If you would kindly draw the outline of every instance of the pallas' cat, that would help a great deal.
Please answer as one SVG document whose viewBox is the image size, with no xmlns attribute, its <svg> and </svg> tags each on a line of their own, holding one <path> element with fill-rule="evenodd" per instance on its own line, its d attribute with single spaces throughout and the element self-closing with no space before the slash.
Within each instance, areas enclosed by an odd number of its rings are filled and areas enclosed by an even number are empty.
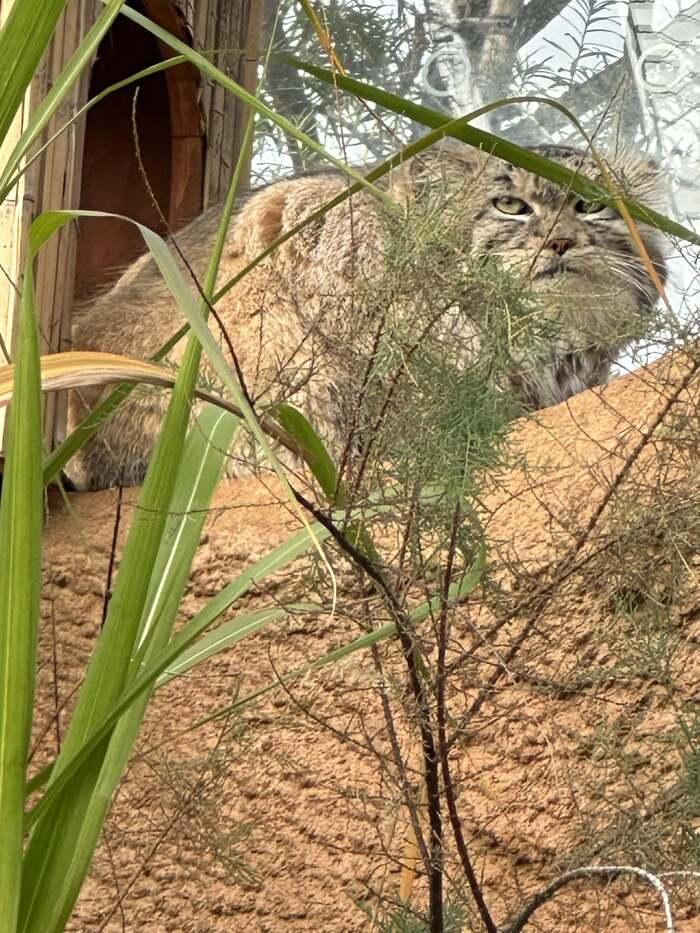
<svg viewBox="0 0 700 933">
<path fill-rule="evenodd" d="M 494 157 L 449 141 L 407 162 L 388 176 L 383 188 L 408 216 L 416 204 L 436 199 L 446 205 L 465 263 L 489 257 L 527 286 L 538 301 L 538 315 L 552 323 L 529 358 L 516 359 L 508 381 L 527 409 L 544 408 L 607 379 L 612 363 L 657 301 L 657 292 L 622 217 L 613 209 L 591 201 Z M 386 230 L 382 206 L 372 194 L 361 191 L 285 242 L 222 298 L 216 309 L 229 335 L 251 396 L 263 406 L 284 399 L 300 408 L 335 452 L 344 439 L 343 387 L 357 334 L 365 333 L 380 309 L 371 306 L 372 280 L 382 275 Z M 72 348 L 115 352 L 147 359 L 185 322 L 151 259 L 145 255 L 124 271 L 112 288 L 77 311 Z M 338 171 L 278 181 L 250 195 L 231 223 L 220 271 L 220 285 L 228 281 L 267 246 L 343 190 L 349 181 Z M 79 490 L 141 483 L 167 401 L 166 393 L 138 388 L 73 460 L 66 473 Z M 616 181 L 630 197 L 656 210 L 664 205 L 658 169 L 643 157 L 626 155 L 608 162 Z M 206 268 L 221 213 L 214 207 L 175 235 L 180 248 L 199 277 Z M 540 146 L 542 154 L 592 178 L 600 177 L 595 161 L 575 149 Z M 74 428 L 106 390 L 94 388 L 71 393 L 69 428 Z M 642 239 L 662 282 L 664 277 L 663 243 L 657 230 L 640 224 Z M 464 332 L 463 365 L 468 365 L 474 332 Z M 184 340 L 169 355 L 174 365 L 183 357 Z M 242 471 L 240 458 L 231 457 L 228 473 Z M 439 305 L 440 289 L 431 282 L 432 298 Z"/>
</svg>

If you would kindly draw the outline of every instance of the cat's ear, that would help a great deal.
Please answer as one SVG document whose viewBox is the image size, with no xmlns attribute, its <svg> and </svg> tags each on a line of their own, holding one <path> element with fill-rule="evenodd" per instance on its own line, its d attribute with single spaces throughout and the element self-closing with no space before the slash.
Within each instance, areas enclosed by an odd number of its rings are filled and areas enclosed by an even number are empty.
<svg viewBox="0 0 700 933">
<path fill-rule="evenodd" d="M 390 195 L 401 204 L 407 204 L 411 201 L 422 198 L 429 192 L 458 190 L 471 183 L 483 169 L 488 157 L 484 153 L 454 139 L 446 137 L 428 149 L 408 160 L 392 173 L 390 184 Z"/>
<path fill-rule="evenodd" d="M 283 231 L 283 225 L 289 185 L 283 182 L 271 185 L 253 196 L 242 209 L 232 231 L 228 246 L 229 250 L 237 255 L 252 257 L 259 254 L 280 236 Z"/>
<path fill-rule="evenodd" d="M 657 211 L 662 211 L 668 206 L 668 176 L 656 160 L 649 156 L 628 150 L 622 150 L 608 158 L 609 165 L 624 194 L 630 198 Z"/>
</svg>

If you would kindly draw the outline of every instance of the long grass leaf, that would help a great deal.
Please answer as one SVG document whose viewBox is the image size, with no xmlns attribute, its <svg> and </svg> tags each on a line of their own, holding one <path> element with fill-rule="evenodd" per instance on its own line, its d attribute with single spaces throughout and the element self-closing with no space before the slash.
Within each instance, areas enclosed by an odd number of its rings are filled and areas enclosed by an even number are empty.
<svg viewBox="0 0 700 933">
<path fill-rule="evenodd" d="M 167 668 L 156 682 L 156 687 L 160 687 L 171 680 L 182 675 L 209 658 L 232 646 L 244 638 L 262 629 L 270 623 L 286 618 L 290 615 L 298 615 L 321 612 L 323 608 L 316 605 L 300 603 L 289 606 L 275 606 L 252 612 L 239 615 L 208 632 L 180 655 L 175 663 Z"/>
<path fill-rule="evenodd" d="M 22 862 L 24 793 L 27 755 L 32 723 L 37 639 L 41 588 L 42 488 L 41 469 L 42 437 L 40 377 L 33 272 L 34 249 L 30 238 L 30 254 L 26 265 L 21 303 L 14 383 L 14 400 L 9 416 L 3 491 L 0 507 L 0 553 L 2 557 L 0 586 L 0 931 L 14 933 L 19 907 Z"/>
<path fill-rule="evenodd" d="M 44 461 L 44 485 L 49 484 L 58 476 L 63 468 L 82 446 L 117 409 L 123 400 L 135 389 L 135 383 L 120 383 L 113 391 L 90 412 L 76 428 Z M 170 351 L 189 332 L 189 325 L 182 328 L 162 345 L 150 361 L 154 363 L 164 359 Z"/>
<path fill-rule="evenodd" d="M 396 624 L 391 622 L 351 641 L 300 667 L 293 670 L 282 677 L 282 683 L 288 683 L 343 660 L 396 635 Z M 472 565 L 448 590 L 448 604 L 452 606 L 464 601 L 479 585 L 483 576 L 486 559 L 486 548 L 482 545 Z M 213 720 L 226 716 L 258 700 L 263 696 L 280 688 L 280 682 L 276 681 L 254 691 L 232 704 L 216 711 L 200 720 L 186 731 L 192 731 Z M 423 602 L 409 612 L 409 621 L 416 626 L 439 612 L 442 605 L 442 597 L 438 596 Z"/>
<path fill-rule="evenodd" d="M 309 530 L 311 526 L 303 510 L 297 503 L 287 477 L 276 456 L 255 413 L 241 387 L 237 375 L 225 358 L 223 351 L 210 330 L 204 317 L 200 314 L 195 300 L 185 283 L 173 258 L 162 239 L 151 231 L 141 227 L 142 234 L 161 273 L 171 289 L 178 307 L 186 317 L 193 332 L 207 357 L 212 368 L 225 387 L 231 394 L 242 415 L 247 427 L 279 479 L 281 484 L 302 524 Z M 333 604 L 336 597 L 336 583 L 334 574 L 319 543 L 317 549 L 328 570 L 333 590 Z"/>
<path fill-rule="evenodd" d="M 54 391 L 71 388 L 105 385 L 123 381 L 173 388 L 176 378 L 172 372 L 156 365 L 134 358 L 115 354 L 90 351 L 70 351 L 41 357 L 41 386 L 43 391 Z M 10 364 L 0 367 L 0 406 L 8 405 L 11 400 L 13 393 L 14 367 Z M 229 403 L 203 390 L 198 396 L 237 415 L 239 413 Z"/>
<path fill-rule="evenodd" d="M 176 662 L 211 626 L 214 622 L 238 600 L 270 575 L 287 566 L 314 546 L 314 539 L 322 540 L 329 535 L 327 530 L 316 524 L 311 534 L 304 528 L 256 562 L 225 587 L 198 612 L 174 637 L 164 649 L 144 667 L 71 761 L 64 764 L 62 772 L 51 782 L 42 798 L 28 815 L 27 825 L 31 827 L 47 810 L 78 769 L 87 759 L 113 727 L 119 718 L 142 693 L 155 683 L 158 677 Z"/>
<path fill-rule="evenodd" d="M 128 380 L 129 384 L 141 384 L 173 388 L 177 379 L 171 372 L 153 364 L 130 357 L 92 351 L 71 351 L 41 357 L 41 391 L 51 391 L 88 386 L 105 385 Z M 301 456 L 301 450 L 290 435 L 268 416 L 260 419 L 261 428 L 274 439 L 296 454 Z M 194 393 L 197 398 L 240 418 L 243 414 L 237 405 L 206 390 L 197 388 Z M 12 398 L 14 369 L 11 363 L 0 368 L 0 407 L 8 405 Z M 82 437 L 82 428 L 78 427 L 75 446 L 70 448 L 73 455 L 90 435 Z M 56 475 L 50 457 L 48 462 L 49 477 L 44 479 L 45 484 Z"/>
<path fill-rule="evenodd" d="M 169 620 L 166 626 L 168 636 L 182 598 L 212 496 L 220 480 L 226 457 L 241 419 L 208 406 L 199 416 L 189 435 L 171 504 L 169 517 L 164 532 L 160 549 L 154 565 L 145 611 L 141 623 L 133 661 L 137 664 L 141 648 L 149 639 L 151 632 L 159 627 L 159 620 L 165 617 Z"/>
<path fill-rule="evenodd" d="M 71 722 L 51 776 L 51 783 L 59 776 L 64 762 L 70 760 L 126 687 L 136 638 L 177 475 L 190 413 L 190 403 L 199 368 L 199 344 L 190 341 L 155 448 L 129 532 L 106 620 L 90 661 Z M 65 786 L 52 811 L 35 828 L 26 851 L 20 914 L 24 933 L 52 933 L 61 929 L 72 908 L 94 849 L 86 827 L 91 802 L 98 793 L 104 756 L 107 750 L 107 736 L 104 744 L 96 749 L 85 765 L 80 777 Z M 43 227 L 50 232 L 77 215 L 70 212 L 53 212 L 43 216 Z M 181 281 L 181 276 L 174 263 L 165 273 L 166 284 L 176 292 L 180 286 L 168 278 L 172 272 Z M 149 246 L 157 241 L 148 237 L 145 228 L 139 227 Z M 161 238 L 157 238 L 160 250 L 168 250 Z"/>
<path fill-rule="evenodd" d="M 137 638 L 157 651 L 166 644 L 179 605 L 210 500 L 221 474 L 223 462 L 222 451 L 226 451 L 239 421 L 227 413 L 208 408 L 189 434 L 171 503 L 172 514 L 168 518 L 150 577 L 150 586 Z M 114 730 L 96 778 L 89 805 L 76 823 L 75 840 L 69 863 L 64 866 L 65 880 L 61 889 L 62 914 L 53 906 L 51 912 L 37 913 L 44 924 L 50 915 L 59 924 L 71 909 L 89 866 L 114 789 L 123 772 L 140 727 L 151 692 L 147 683 L 124 716 L 114 723 Z M 139 646 L 137 642 L 133 652 L 130 666 L 135 674 L 139 666 Z"/>
<path fill-rule="evenodd" d="M 14 4 L 0 33 L 0 61 L 2 65 L 0 72 L 0 144 L 4 140 L 54 31 L 59 18 L 66 4 L 66 0 L 23 0 Z"/>
<path fill-rule="evenodd" d="M 589 200 L 599 200 L 614 207 L 619 195 L 614 195 L 599 183 L 558 163 L 486 131 L 466 124 L 450 128 L 449 135 L 548 179 L 579 194 Z M 441 113 L 345 75 L 336 73 L 285 54 L 279 54 L 279 58 L 295 69 L 303 71 L 326 83 L 342 89 L 362 99 L 371 101 L 395 113 L 409 118 L 423 125 L 438 128 L 455 121 Z M 645 205 L 623 196 L 620 199 L 634 219 L 658 228 L 669 235 L 700 246 L 700 234 Z M 534 101 L 554 107 L 564 113 L 576 126 L 579 122 L 569 109 L 549 98 L 528 97 L 503 99 L 487 105 L 470 115 L 470 119 L 489 111 L 521 101 Z"/>
</svg>

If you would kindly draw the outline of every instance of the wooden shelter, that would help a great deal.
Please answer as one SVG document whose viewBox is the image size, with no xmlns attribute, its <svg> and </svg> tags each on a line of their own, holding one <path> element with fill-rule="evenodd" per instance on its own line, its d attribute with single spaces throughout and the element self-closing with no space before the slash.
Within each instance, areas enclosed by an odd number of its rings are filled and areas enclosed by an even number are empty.
<svg viewBox="0 0 700 933">
<path fill-rule="evenodd" d="M 33 218 L 46 209 L 82 208 L 124 214 L 160 231 L 164 226 L 147 190 L 136 155 L 135 136 L 138 140 L 143 168 L 162 213 L 172 229 L 177 229 L 207 206 L 223 197 L 241 148 L 247 107 L 185 63 L 143 79 L 134 101 L 135 84 L 109 95 L 60 135 L 26 174 L 0 210 L 0 330 L 7 346 L 12 347 L 13 326 L 27 230 Z M 82 299 L 114 278 L 114 271 L 144 250 L 139 233 L 130 225 L 116 220 L 92 219 L 67 226 L 44 247 L 37 262 L 37 294 L 43 352 L 56 352 L 69 346 L 71 308 L 75 299 Z M 215 64 L 250 91 L 255 87 L 262 0 L 143 0 L 129 4 L 195 49 L 208 53 Z M 91 68 L 85 72 L 49 128 L 47 139 L 91 98 L 114 83 L 175 53 L 137 25 L 120 15 L 103 40 Z M 88 31 L 101 7 L 99 0 L 69 0 L 53 40 L 5 146 L 9 152 L 30 115 Z M 46 439 L 50 445 L 63 419 L 61 400 L 51 396 L 46 401 Z M 0 0 L 0 24 L 5 20 L 14 0 Z"/>
</svg>

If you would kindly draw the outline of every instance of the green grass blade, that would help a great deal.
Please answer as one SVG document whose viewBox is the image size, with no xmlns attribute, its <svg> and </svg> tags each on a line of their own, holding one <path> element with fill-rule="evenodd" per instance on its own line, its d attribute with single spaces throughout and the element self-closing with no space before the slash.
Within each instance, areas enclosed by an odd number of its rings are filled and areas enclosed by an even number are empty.
<svg viewBox="0 0 700 933">
<path fill-rule="evenodd" d="M 138 663 L 142 647 L 149 642 L 152 632 L 165 628 L 168 637 L 185 589 L 191 566 L 201 535 L 209 504 L 223 472 L 224 462 L 240 420 L 211 406 L 207 406 L 190 432 L 185 450 L 160 549 L 154 565 L 145 611 L 141 623 L 137 641 L 134 663 Z"/>
<path fill-rule="evenodd" d="M 171 503 L 172 512 L 165 527 L 159 552 L 154 562 L 150 588 L 138 637 L 150 650 L 156 651 L 167 643 L 198 542 L 208 506 L 222 471 L 224 456 L 239 420 L 209 407 L 189 434 Z M 39 912 L 34 925 L 55 923 L 57 929 L 72 907 L 90 863 L 114 789 L 121 776 L 138 733 L 151 692 L 147 684 L 124 715 L 110 727 L 114 729 L 88 805 L 81 819 L 76 822 L 75 840 L 69 863 L 64 863 L 64 880 L 61 891 L 63 908 L 60 913 L 57 905 L 52 905 L 50 912 Z M 131 666 L 135 673 L 139 666 L 137 649 Z M 110 730 L 104 730 L 105 739 Z"/>
<path fill-rule="evenodd" d="M 100 42 L 116 18 L 125 0 L 110 0 L 65 66 L 47 94 L 33 112 L 30 119 L 17 144 L 8 157 L 0 178 L 0 203 L 4 200 L 16 181 L 15 175 L 23 156 L 34 142 L 40 137 L 48 123 L 61 105 L 68 91 L 83 70 L 91 64 Z M 24 0 L 15 4 L 13 11 L 19 7 L 28 6 L 28 0 Z M 0 104 L 0 132 L 2 127 L 2 104 Z M 0 61 L 8 60 L 3 57 L 0 47 Z"/>
<path fill-rule="evenodd" d="M 0 76 L 0 144 L 4 140 L 31 81 L 53 34 L 57 22 L 66 4 L 66 0 L 21 0 L 15 2 L 0 33 L 0 62 L 2 66 Z"/>
<path fill-rule="evenodd" d="M 227 361 L 221 348 L 211 331 L 205 319 L 199 312 L 196 302 L 187 287 L 172 256 L 160 237 L 151 231 L 140 228 L 154 259 L 171 290 L 177 305 L 187 319 L 193 333 L 207 357 L 212 368 L 232 397 L 233 401 L 240 410 L 246 425 L 277 476 L 302 524 L 309 530 L 311 526 L 303 510 L 297 503 L 284 470 L 278 460 L 250 404 L 239 383 L 237 375 Z M 332 582 L 334 602 L 336 578 L 318 541 L 317 548 L 319 555 L 326 565 Z"/>
<path fill-rule="evenodd" d="M 282 677 L 283 683 L 288 683 L 340 661 L 396 635 L 396 625 L 392 622 L 384 625 L 339 647 L 316 659 L 290 672 Z M 475 590 L 482 580 L 486 561 L 486 549 L 483 544 L 472 566 L 465 572 L 461 578 L 450 586 L 448 592 L 448 603 L 456 606 Z M 212 720 L 226 716 L 256 701 L 268 693 L 280 688 L 280 681 L 275 681 L 245 696 L 231 705 L 216 711 L 193 725 L 193 730 Z M 442 597 L 439 595 L 418 605 L 409 614 L 409 621 L 416 626 L 439 612 L 442 604 Z"/>
<path fill-rule="evenodd" d="M 51 783 L 59 777 L 64 764 L 76 754 L 96 723 L 101 720 L 125 687 L 133 646 L 160 537 L 170 486 L 168 475 L 177 469 L 170 451 L 179 438 L 166 417 L 166 426 L 160 437 L 165 439 L 159 469 L 158 450 L 152 462 L 151 474 L 161 485 L 156 496 L 148 486 L 148 475 L 131 529 L 132 538 L 127 543 L 105 626 L 92 656 L 66 739 L 51 775 Z M 106 807 L 109 801 L 97 793 L 102 778 L 104 757 L 107 752 L 106 737 L 87 760 L 80 776 L 66 785 L 45 820 L 36 826 L 26 853 L 22 897 L 22 930 L 49 933 L 60 930 L 71 910 L 93 853 L 95 840 L 89 820 L 95 812 L 95 805 Z"/>
<path fill-rule="evenodd" d="M 605 187 L 592 180 L 538 154 L 490 133 L 467 124 L 450 128 L 448 135 L 481 149 L 574 191 L 589 200 L 599 200 L 615 208 L 615 199 Z M 288 55 L 277 56 L 295 69 L 303 71 L 326 83 L 340 88 L 364 100 L 372 101 L 394 113 L 407 117 L 425 126 L 440 128 L 453 121 L 441 113 L 355 79 L 317 66 Z M 623 196 L 621 199 L 633 217 L 681 240 L 700 245 L 700 235 L 660 213 Z M 580 125 L 571 111 L 556 102 L 543 98 L 526 97 L 505 99 L 489 104 L 463 119 L 473 119 L 480 114 L 521 100 L 536 101 L 554 107 L 567 115 L 574 125 Z"/>
<path fill-rule="evenodd" d="M 325 496 L 332 502 L 342 507 L 344 503 L 344 495 L 338 496 L 338 474 L 333 461 L 319 437 L 305 416 L 293 406 L 286 404 L 279 404 L 271 412 L 276 421 L 296 440 L 302 449 L 305 461 L 318 481 Z"/>
<path fill-rule="evenodd" d="M 337 469 L 323 442 L 309 421 L 299 410 L 287 404 L 282 404 L 274 407 L 273 414 L 279 424 L 294 440 L 298 445 L 306 463 L 317 480 L 330 505 L 336 510 L 336 515 L 340 515 L 342 511 L 348 507 L 348 492 L 344 483 L 340 481 Z M 342 527 L 346 538 L 372 560 L 378 562 L 380 558 L 365 524 L 361 518 L 346 519 L 343 515 L 346 524 Z"/>
<path fill-rule="evenodd" d="M 199 368 L 199 345 L 192 340 L 184 358 L 131 525 L 104 627 L 91 658 L 70 725 L 51 776 L 51 783 L 59 776 L 64 762 L 70 760 L 122 693 L 127 683 L 134 646 L 173 492 L 190 413 L 190 403 Z M 67 785 L 44 821 L 37 825 L 28 846 L 25 858 L 21 908 L 22 930 L 28 933 L 49 933 L 60 930 L 69 913 L 82 881 L 81 871 L 93 854 L 84 832 L 93 796 L 97 791 L 103 759 L 107 749 L 105 744 L 93 752 L 79 778 Z M 70 212 L 54 212 L 43 216 L 43 226 L 48 230 L 55 229 L 77 215 Z M 181 276 L 174 263 L 166 271 L 166 284 L 177 292 L 181 286 Z M 139 226 L 150 248 L 168 252 L 164 241 Z M 179 282 L 169 280 L 173 268 Z"/>
<path fill-rule="evenodd" d="M 30 245 L 21 301 L 13 401 L 9 416 L 3 491 L 0 506 L 0 552 L 2 559 L 0 584 L 0 932 L 14 933 L 18 912 L 22 864 L 24 789 L 27 755 L 32 723 L 37 637 L 41 587 L 41 557 L 43 493 L 41 487 L 42 426 L 38 334 L 34 309 L 33 252 Z"/>
<path fill-rule="evenodd" d="M 270 623 L 286 618 L 290 615 L 297 615 L 322 612 L 322 608 L 313 604 L 302 603 L 283 607 L 275 606 L 252 612 L 239 615 L 208 632 L 188 649 L 182 652 L 175 663 L 167 668 L 156 682 L 156 687 L 160 687 L 171 680 L 182 675 L 194 667 L 223 650 L 232 646 L 244 638 L 262 629 Z"/>
<path fill-rule="evenodd" d="M 54 801 L 73 775 L 114 726 L 118 719 L 141 694 L 146 690 L 194 644 L 228 608 L 271 574 L 285 567 L 314 546 L 314 540 L 324 540 L 329 533 L 319 525 L 312 527 L 312 535 L 304 528 L 263 557 L 240 575 L 204 606 L 140 672 L 71 761 L 64 764 L 62 771 L 48 787 L 43 797 L 28 815 L 27 826 L 33 826 Z"/>
</svg>

